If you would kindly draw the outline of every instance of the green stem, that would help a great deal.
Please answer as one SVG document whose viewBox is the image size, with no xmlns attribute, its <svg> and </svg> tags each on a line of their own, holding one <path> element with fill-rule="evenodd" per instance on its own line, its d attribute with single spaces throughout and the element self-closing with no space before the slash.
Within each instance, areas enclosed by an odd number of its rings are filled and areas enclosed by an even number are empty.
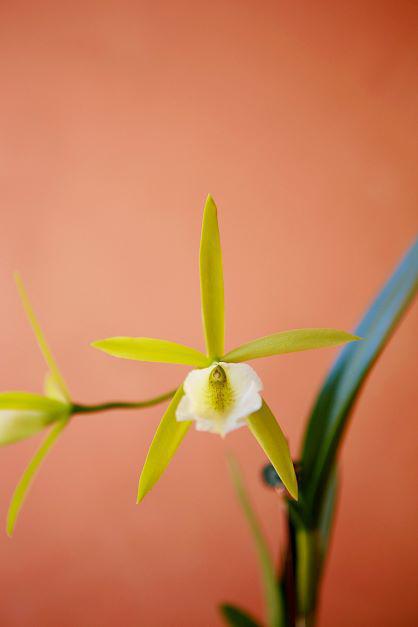
<svg viewBox="0 0 418 627">
<path fill-rule="evenodd" d="M 94 413 L 117 409 L 141 409 L 154 406 L 172 398 L 177 390 L 173 390 L 147 400 L 135 402 L 112 401 L 95 405 L 88 405 L 74 404 L 72 407 L 72 415 L 77 414 Z"/>
<path fill-rule="evenodd" d="M 300 528 L 296 530 L 296 551 L 297 555 L 296 576 L 296 582 L 298 602 L 298 616 L 297 627 L 314 627 L 315 619 L 316 595 L 319 575 L 318 566 L 318 544 L 317 531 L 304 528 Z"/>
</svg>

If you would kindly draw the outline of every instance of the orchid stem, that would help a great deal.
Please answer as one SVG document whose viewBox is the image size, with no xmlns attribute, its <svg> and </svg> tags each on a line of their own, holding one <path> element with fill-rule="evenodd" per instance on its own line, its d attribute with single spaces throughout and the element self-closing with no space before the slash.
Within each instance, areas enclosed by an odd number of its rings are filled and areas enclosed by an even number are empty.
<svg viewBox="0 0 418 627">
<path fill-rule="evenodd" d="M 74 404 L 72 407 L 72 415 L 77 414 L 94 413 L 118 409 L 141 409 L 151 407 L 170 399 L 174 396 L 176 390 L 170 390 L 170 391 L 155 397 L 143 401 L 133 402 L 114 401 L 93 405 L 88 405 Z"/>
</svg>

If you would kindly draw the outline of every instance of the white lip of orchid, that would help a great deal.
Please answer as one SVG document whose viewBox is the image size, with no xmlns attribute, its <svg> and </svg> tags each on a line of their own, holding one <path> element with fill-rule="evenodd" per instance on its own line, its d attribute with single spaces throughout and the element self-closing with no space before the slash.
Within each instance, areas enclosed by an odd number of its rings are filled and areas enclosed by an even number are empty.
<svg viewBox="0 0 418 627">
<path fill-rule="evenodd" d="M 196 430 L 216 433 L 224 437 L 228 433 L 246 424 L 246 420 L 249 415 L 260 409 L 262 402 L 260 394 L 263 386 L 260 379 L 252 367 L 244 363 L 234 363 L 216 362 L 207 368 L 192 370 L 187 376 L 183 384 L 184 394 L 176 410 L 176 421 L 196 421 Z"/>
</svg>

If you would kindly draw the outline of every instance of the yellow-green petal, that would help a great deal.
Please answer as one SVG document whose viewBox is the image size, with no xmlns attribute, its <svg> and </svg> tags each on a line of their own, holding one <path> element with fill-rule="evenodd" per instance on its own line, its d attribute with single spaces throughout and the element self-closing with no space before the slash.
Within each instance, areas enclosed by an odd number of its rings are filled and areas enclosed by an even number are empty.
<svg viewBox="0 0 418 627">
<path fill-rule="evenodd" d="M 3 445 L 11 444 L 34 435 L 62 417 L 68 415 L 69 409 L 68 404 L 49 398 L 39 395 L 22 392 L 6 392 L 0 394 L 0 446 Z"/>
<path fill-rule="evenodd" d="M 326 328 L 306 328 L 280 332 L 257 339 L 243 345 L 227 353 L 222 359 L 228 362 L 240 362 L 275 355 L 302 351 L 336 346 L 361 339 L 357 336 L 348 333 L 344 331 Z"/>
<path fill-rule="evenodd" d="M 200 251 L 200 275 L 202 314 L 207 353 L 212 360 L 219 359 L 224 351 L 224 286 L 223 279 L 222 258 L 216 206 L 210 194 L 205 203 L 202 229 Z"/>
<path fill-rule="evenodd" d="M 68 422 L 68 417 L 54 425 L 35 454 L 25 471 L 20 481 L 15 490 L 9 507 L 7 519 L 7 535 L 12 536 L 16 522 L 18 516 L 35 475 L 45 457 L 57 439 Z"/>
<path fill-rule="evenodd" d="M 178 422 L 176 419 L 176 410 L 179 403 L 184 394 L 182 385 L 180 386 L 167 409 L 159 425 L 152 442 L 143 468 L 141 474 L 139 482 L 137 502 L 139 503 L 152 488 L 159 479 L 169 464 L 176 451 L 190 427 L 192 423 L 191 421 Z"/>
<path fill-rule="evenodd" d="M 21 277 L 17 272 L 14 276 L 15 281 L 24 310 L 35 335 L 37 342 L 51 374 L 54 379 L 56 384 L 60 390 L 63 397 L 68 401 L 70 401 L 70 396 L 65 382 L 53 357 L 32 307 Z"/>
<path fill-rule="evenodd" d="M 99 340 L 92 343 L 92 346 L 108 354 L 119 358 L 149 362 L 169 363 L 182 364 L 197 367 L 206 367 L 210 365 L 210 361 L 206 355 L 195 349 L 173 342 L 151 338 L 113 337 L 107 339 Z"/>
<path fill-rule="evenodd" d="M 254 436 L 263 450 L 279 476 L 287 490 L 294 499 L 298 499 L 298 487 L 295 473 L 287 441 L 279 425 L 267 404 L 263 401 L 262 408 L 248 417 L 248 425 L 251 432 Z"/>
</svg>

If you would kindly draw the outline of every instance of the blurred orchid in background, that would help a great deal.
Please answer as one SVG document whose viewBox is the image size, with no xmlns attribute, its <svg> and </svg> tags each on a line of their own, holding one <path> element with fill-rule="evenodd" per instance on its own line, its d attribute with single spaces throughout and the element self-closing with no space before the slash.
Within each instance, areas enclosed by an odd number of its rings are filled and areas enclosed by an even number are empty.
<svg viewBox="0 0 418 627">
<path fill-rule="evenodd" d="M 224 290 L 221 249 L 216 206 L 210 194 L 205 203 L 200 250 L 200 278 L 203 324 L 206 343 L 206 355 L 195 349 L 169 341 L 149 338 L 114 337 L 93 342 L 93 346 L 111 355 L 122 358 L 142 361 L 183 364 L 194 367 L 176 393 L 161 421 L 150 448 L 140 478 L 138 492 L 138 503 L 149 492 L 161 476 L 194 421 L 198 430 L 214 432 L 223 436 L 240 426 L 247 425 L 272 464 L 292 498 L 297 499 L 298 490 L 296 478 L 286 439 L 271 411 L 260 395 L 262 383 L 253 368 L 244 362 L 254 359 L 274 355 L 340 345 L 360 338 L 343 331 L 323 328 L 299 329 L 278 333 L 257 339 L 228 352 L 224 353 Z"/>
<path fill-rule="evenodd" d="M 22 304 L 48 369 L 44 385 L 44 395 L 18 391 L 0 393 L 0 446 L 14 443 L 27 438 L 49 427 L 52 427 L 30 462 L 13 494 L 8 513 L 7 524 L 7 532 L 11 537 L 18 516 L 31 483 L 43 460 L 63 430 L 74 415 L 100 412 L 115 409 L 142 409 L 167 400 L 173 396 L 174 391 L 169 391 L 151 399 L 135 402 L 114 401 L 95 405 L 80 405 L 72 402 L 65 382 L 53 357 L 32 307 L 20 275 L 15 272 L 15 280 Z"/>
<path fill-rule="evenodd" d="M 20 275 L 15 272 L 15 280 L 24 309 L 48 368 L 48 372 L 45 378 L 44 389 L 44 396 L 21 391 L 0 393 L 0 445 L 10 444 L 29 437 L 52 425 L 51 429 L 44 441 L 27 468 L 13 495 L 8 514 L 7 525 L 7 534 L 12 535 L 16 520 L 31 482 L 42 461 L 69 421 L 72 411 L 72 405 L 67 387 L 49 348 L 31 305 Z"/>
</svg>

